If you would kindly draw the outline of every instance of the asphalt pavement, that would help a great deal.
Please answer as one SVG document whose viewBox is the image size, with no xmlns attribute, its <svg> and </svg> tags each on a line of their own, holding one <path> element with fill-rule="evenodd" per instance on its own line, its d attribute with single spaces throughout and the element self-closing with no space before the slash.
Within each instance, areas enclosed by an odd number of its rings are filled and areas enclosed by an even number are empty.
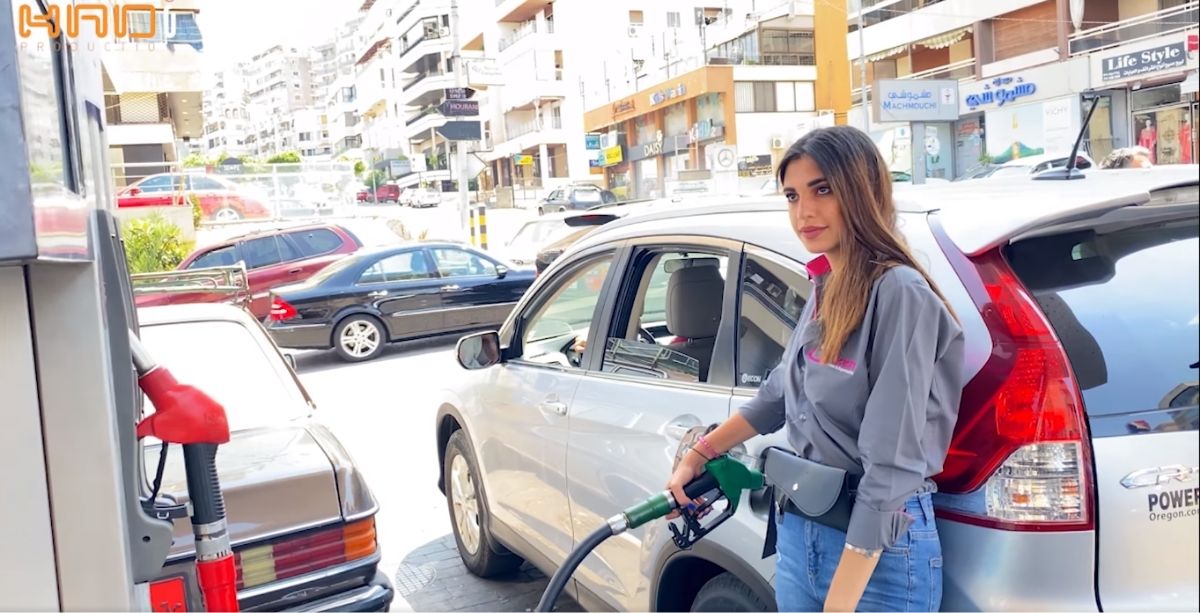
<svg viewBox="0 0 1200 613">
<path fill-rule="evenodd" d="M 459 368 L 452 355 L 456 337 L 391 345 L 377 360 L 347 365 L 330 352 L 295 352 L 299 375 L 316 403 L 318 419 L 331 428 L 362 469 L 381 507 L 376 523 L 383 555 L 382 570 L 392 577 L 398 595 L 392 611 L 525 611 L 533 609 L 546 585 L 546 576 L 528 564 L 511 576 L 488 581 L 472 576 L 461 563 L 456 549 L 445 498 L 437 488 L 438 465 L 434 429 L 438 385 L 451 380 Z M 559 602 L 560 611 L 579 611 L 579 606 L 564 596 Z"/>
</svg>

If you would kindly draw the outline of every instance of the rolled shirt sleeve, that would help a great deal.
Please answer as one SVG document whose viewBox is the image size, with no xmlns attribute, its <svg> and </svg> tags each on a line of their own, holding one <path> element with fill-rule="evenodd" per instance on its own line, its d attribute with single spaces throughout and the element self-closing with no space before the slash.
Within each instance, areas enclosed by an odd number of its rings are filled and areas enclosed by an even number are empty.
<svg viewBox="0 0 1200 613">
<path fill-rule="evenodd" d="M 788 359 L 786 352 L 784 358 L 768 375 L 765 382 L 758 389 L 756 396 L 741 406 L 739 412 L 759 434 L 767 434 L 775 432 L 782 428 L 786 420 L 785 381 L 787 377 L 787 369 L 793 366 L 793 360 Z"/>
<path fill-rule="evenodd" d="M 847 544 L 860 549 L 874 551 L 890 547 L 903 535 L 914 519 L 904 512 L 906 500 L 925 487 L 927 471 L 931 465 L 939 467 L 943 461 L 957 414 L 962 351 L 960 328 L 934 292 L 922 279 L 889 274 L 881 282 L 870 362 L 874 376 L 857 441 L 864 470 L 859 483 L 847 535 Z"/>
</svg>

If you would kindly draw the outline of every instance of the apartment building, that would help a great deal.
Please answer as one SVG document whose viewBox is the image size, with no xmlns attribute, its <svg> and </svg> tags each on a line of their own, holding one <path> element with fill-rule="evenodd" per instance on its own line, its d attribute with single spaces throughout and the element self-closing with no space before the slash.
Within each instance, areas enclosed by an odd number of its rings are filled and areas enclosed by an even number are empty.
<svg viewBox="0 0 1200 613">
<path fill-rule="evenodd" d="M 105 44 L 102 59 L 105 93 L 106 132 L 116 185 L 120 187 L 146 176 L 167 170 L 186 155 L 185 148 L 194 140 L 200 140 L 204 134 L 202 113 L 203 71 L 203 39 L 199 25 L 201 1 L 193 0 L 153 0 L 156 10 L 130 14 L 128 38 Z M 157 21 L 153 29 L 155 36 L 149 39 L 130 37 L 150 33 L 152 14 Z"/>
<path fill-rule="evenodd" d="M 244 75 L 239 65 L 212 74 L 208 86 L 204 90 L 203 101 L 204 131 L 202 155 L 214 159 L 223 155 L 231 157 L 241 157 L 255 152 L 246 141 L 251 131 L 248 106 L 249 102 Z"/>
<path fill-rule="evenodd" d="M 976 166 L 1040 154 L 1066 155 L 1081 130 L 1085 133 L 1084 149 L 1098 159 L 1114 148 L 1137 144 L 1150 148 L 1157 164 L 1195 163 L 1197 154 L 1194 126 L 1197 119 L 1197 1 L 1172 0 L 1090 0 L 1084 4 L 1059 0 L 868 0 L 851 2 L 846 49 L 854 64 L 854 100 L 862 101 L 861 66 L 866 63 L 868 97 L 875 79 L 950 79 L 959 81 L 959 116 L 957 121 L 928 124 L 922 139 L 927 150 L 927 176 L 953 179 Z M 869 129 L 895 170 L 909 170 L 914 136 L 908 126 L 871 123 Z M 1085 130 L 1081 126 L 1091 104 L 1083 94 L 1096 93 L 1099 103 Z M 853 111 L 851 123 L 867 126 L 861 104 Z"/>
<path fill-rule="evenodd" d="M 830 2 L 731 2 L 693 7 L 688 11 L 656 5 L 654 11 L 629 10 L 626 36 L 651 41 L 634 47 L 631 59 L 618 65 L 616 73 L 609 65 L 584 73 L 584 91 L 590 92 L 582 126 L 591 174 L 624 197 L 654 197 L 693 187 L 700 176 L 701 189 L 714 189 L 710 181 L 721 176 L 722 188 L 756 192 L 773 186 L 772 167 L 790 143 L 814 127 L 831 124 L 848 110 L 848 68 L 843 38 L 819 33 L 840 32 L 846 13 Z"/>
</svg>

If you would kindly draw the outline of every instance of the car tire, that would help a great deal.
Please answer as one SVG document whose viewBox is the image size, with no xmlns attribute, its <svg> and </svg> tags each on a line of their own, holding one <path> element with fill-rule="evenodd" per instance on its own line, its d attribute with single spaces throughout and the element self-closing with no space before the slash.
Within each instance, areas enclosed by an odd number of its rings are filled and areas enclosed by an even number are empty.
<svg viewBox="0 0 1200 613">
<path fill-rule="evenodd" d="M 726 572 L 714 577 L 705 584 L 698 593 L 692 604 L 691 612 L 729 611 L 761 612 L 771 610 L 770 606 L 759 598 L 749 586 L 730 573 Z"/>
<path fill-rule="evenodd" d="M 387 342 L 386 330 L 382 323 L 374 317 L 367 315 L 353 315 L 342 320 L 335 328 L 332 340 L 333 347 L 341 359 L 350 362 L 360 362 L 369 360 L 379 356 Z M 353 340 L 344 338 L 351 335 L 358 337 Z"/>
<path fill-rule="evenodd" d="M 538 214 L 539 216 L 543 216 L 545 213 L 545 211 L 543 207 L 539 206 L 538 209 Z"/>
<path fill-rule="evenodd" d="M 218 222 L 227 222 L 240 221 L 242 217 L 241 213 L 232 207 L 224 206 L 213 214 L 213 219 Z"/>
<path fill-rule="evenodd" d="M 500 544 L 490 532 L 490 512 L 479 478 L 478 466 L 468 438 L 463 430 L 456 430 L 448 441 L 444 458 L 443 471 L 447 505 L 456 544 L 462 562 L 471 573 L 482 578 L 492 577 L 514 572 L 523 564 L 524 560 Z"/>
<path fill-rule="evenodd" d="M 563 206 L 559 206 L 561 207 L 558 210 L 558 212 L 562 213 L 568 211 L 567 207 Z"/>
</svg>

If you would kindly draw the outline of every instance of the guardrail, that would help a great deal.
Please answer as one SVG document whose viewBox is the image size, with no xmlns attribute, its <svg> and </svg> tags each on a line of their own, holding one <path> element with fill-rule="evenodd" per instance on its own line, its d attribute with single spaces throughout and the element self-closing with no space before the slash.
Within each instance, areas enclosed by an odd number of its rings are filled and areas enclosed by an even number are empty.
<svg viewBox="0 0 1200 613">
<path fill-rule="evenodd" d="M 225 294 L 230 298 L 222 301 L 247 309 L 251 298 L 246 268 L 240 264 L 239 265 L 150 273 L 140 273 L 131 275 L 132 287 L 135 296 L 173 294 Z"/>
</svg>

